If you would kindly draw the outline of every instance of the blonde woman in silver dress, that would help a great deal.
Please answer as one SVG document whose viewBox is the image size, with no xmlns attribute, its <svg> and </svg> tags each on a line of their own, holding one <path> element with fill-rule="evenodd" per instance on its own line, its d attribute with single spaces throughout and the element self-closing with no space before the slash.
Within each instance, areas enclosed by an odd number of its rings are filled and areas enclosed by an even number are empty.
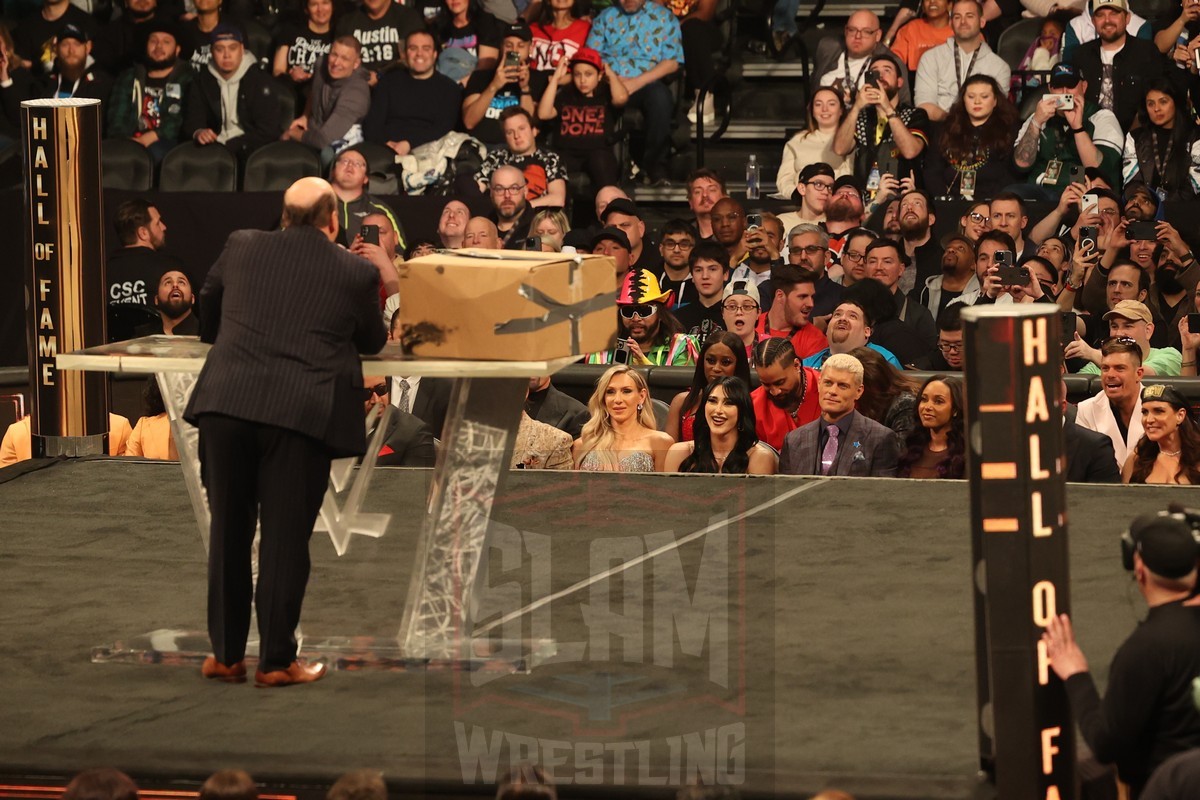
<svg viewBox="0 0 1200 800">
<path fill-rule="evenodd" d="M 625 365 L 616 365 L 607 370 L 600 378 L 588 404 L 590 419 L 583 427 L 580 437 L 573 444 L 572 453 L 576 469 L 589 471 L 644 472 L 662 471 L 668 449 L 674 442 L 668 434 L 658 431 L 645 378 L 637 371 Z"/>
</svg>

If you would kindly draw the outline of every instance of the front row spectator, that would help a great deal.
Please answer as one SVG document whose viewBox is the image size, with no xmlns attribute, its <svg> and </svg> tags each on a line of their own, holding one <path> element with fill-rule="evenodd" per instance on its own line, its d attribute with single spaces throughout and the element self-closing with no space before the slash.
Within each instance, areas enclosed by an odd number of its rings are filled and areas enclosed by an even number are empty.
<svg viewBox="0 0 1200 800">
<path fill-rule="evenodd" d="M 1143 435 L 1141 402 L 1142 349 L 1134 340 L 1121 337 L 1108 340 L 1101 347 L 1101 371 L 1102 388 L 1096 395 L 1078 404 L 1076 423 L 1082 427 L 1107 435 L 1112 442 L 1117 467 L 1124 465 L 1130 454 Z"/>
<path fill-rule="evenodd" d="M 629 97 L 624 83 L 611 68 L 607 70 L 598 52 L 587 47 L 579 49 L 570 59 L 562 58 L 537 106 L 537 118 L 543 121 L 557 120 L 554 144 L 569 174 L 584 172 L 596 187 L 619 184 L 622 176 L 613 148 L 617 120 Z M 569 72 L 571 81 L 561 88 Z"/>
<path fill-rule="evenodd" d="M 891 477 L 896 475 L 899 452 L 895 432 L 857 412 L 855 406 L 863 391 L 863 365 L 851 355 L 839 354 L 827 360 L 821 370 L 817 391 L 821 412 L 820 418 L 786 434 L 780 459 L 780 474 Z"/>
<path fill-rule="evenodd" d="M 0 468 L 25 460 L 32 459 L 32 438 L 30 417 L 26 416 L 20 420 L 9 425 L 0 443 Z M 126 454 L 127 443 L 132 431 L 128 418 L 115 414 L 109 413 L 109 456 L 118 456 Z"/>
<path fill-rule="evenodd" d="M 672 444 L 666 456 L 664 471 L 671 472 L 719 474 L 775 474 L 779 459 L 771 448 L 758 442 L 753 409 L 747 385 L 737 376 L 715 378 L 705 389 L 699 401 L 699 410 L 695 417 L 694 440 Z"/>
<path fill-rule="evenodd" d="M 590 418 L 571 449 L 576 469 L 587 471 L 630 472 L 648 472 L 661 471 L 669 448 L 673 442 L 669 435 L 658 430 L 646 380 L 641 373 L 629 366 L 617 364 L 611 367 L 600 377 L 588 403 Z"/>
<path fill-rule="evenodd" d="M 1143 387 L 1141 394 L 1141 411 L 1144 433 L 1123 466 L 1122 478 L 1125 483 L 1150 484 L 1200 484 L 1200 426 L 1191 415 L 1189 402 L 1171 385 L 1158 384 Z"/>
<path fill-rule="evenodd" d="M 754 360 L 760 385 L 751 395 L 758 438 L 780 452 L 787 434 L 819 417 L 820 409 L 818 398 L 818 371 L 802 365 L 789 338 L 767 338 L 755 345 Z"/>
<path fill-rule="evenodd" d="M 913 428 L 907 437 L 899 461 L 897 477 L 941 479 L 960 479 L 965 476 L 966 454 L 964 423 L 965 406 L 962 385 L 959 380 L 939 374 L 927 379 L 920 389 L 914 412 Z"/>
<path fill-rule="evenodd" d="M 107 111 L 108 138 L 130 138 L 145 147 L 158 163 L 176 145 L 183 128 L 185 99 L 194 75 L 188 63 L 179 58 L 181 50 L 175 25 L 165 21 L 156 20 L 146 24 L 145 60 L 119 76 L 113 88 Z"/>
<path fill-rule="evenodd" d="M 134 426 L 126 446 L 125 455 L 156 460 L 178 461 L 179 457 L 170 426 L 170 421 L 162 399 L 156 376 L 149 376 L 142 394 L 144 415 L 140 417 Z"/>
<path fill-rule="evenodd" d="M 701 397 L 707 386 L 718 379 L 733 376 L 740 378 L 746 386 L 750 385 L 749 365 L 739 338 L 728 332 L 718 330 L 703 340 L 697 360 L 690 389 L 678 393 L 670 403 L 665 431 L 677 442 L 686 442 L 694 439 L 693 430 L 698 411 L 703 408 Z"/>
<path fill-rule="evenodd" d="M 255 56 L 245 50 L 241 29 L 229 23 L 221 23 L 212 31 L 211 60 L 207 67 L 196 74 L 188 93 L 184 130 L 185 135 L 201 146 L 221 143 L 242 162 L 254 150 L 277 139 L 281 128 L 280 108 L 270 89 L 271 78 L 257 66 Z"/>
<path fill-rule="evenodd" d="M 370 96 L 367 73 L 362 67 L 361 57 L 362 45 L 352 36 L 345 35 L 335 38 L 328 55 L 318 61 L 308 103 L 304 113 L 296 118 L 281 138 L 285 140 L 299 141 L 321 152 L 323 165 L 332 162 L 334 155 L 346 147 L 362 141 L 361 123 L 369 110 Z"/>
</svg>

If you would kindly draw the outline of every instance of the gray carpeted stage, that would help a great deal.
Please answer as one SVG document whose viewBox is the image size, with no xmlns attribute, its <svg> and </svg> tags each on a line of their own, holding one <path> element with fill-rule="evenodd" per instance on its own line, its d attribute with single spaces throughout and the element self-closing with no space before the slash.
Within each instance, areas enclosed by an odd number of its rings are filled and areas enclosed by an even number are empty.
<svg viewBox="0 0 1200 800">
<path fill-rule="evenodd" d="M 488 565 L 490 589 L 477 614 L 481 624 L 506 618 L 492 634 L 557 641 L 560 659 L 525 674 L 439 670 L 339 670 L 315 686 L 266 691 L 203 681 L 194 666 L 92 664 L 91 648 L 155 630 L 204 630 L 204 553 L 177 465 L 101 459 L 61 463 L 0 484 L 0 619 L 2 623 L 0 774 L 68 775 L 81 767 L 111 763 L 136 775 L 203 776 L 220 767 L 241 766 L 260 778 L 320 784 L 353 767 L 376 766 L 394 781 L 470 793 L 519 755 L 564 763 L 554 774 L 582 785 L 595 775 L 651 795 L 695 773 L 744 783 L 745 790 L 801 795 L 834 785 L 868 798 L 967 798 L 977 765 L 967 495 L 966 483 L 512 473 L 495 515 L 497 544 Z M 356 538 L 340 560 L 324 533 L 313 537 L 313 571 L 302 624 L 308 637 L 395 637 L 403 609 L 430 472 L 381 469 L 374 479 L 366 506 L 397 515 L 383 539 Z M 1180 498 L 1179 489 L 1071 486 L 1069 492 L 1073 602 L 1079 636 L 1097 674 L 1143 612 L 1139 596 L 1119 564 L 1117 534 L 1132 516 Z M 550 593 L 562 593 L 544 606 L 527 608 Z"/>
</svg>

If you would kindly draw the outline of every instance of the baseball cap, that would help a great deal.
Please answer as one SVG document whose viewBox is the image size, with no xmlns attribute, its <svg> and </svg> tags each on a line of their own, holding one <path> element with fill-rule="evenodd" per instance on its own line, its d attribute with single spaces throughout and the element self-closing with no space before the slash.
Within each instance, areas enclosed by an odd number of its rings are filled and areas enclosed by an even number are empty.
<svg viewBox="0 0 1200 800">
<path fill-rule="evenodd" d="M 804 167 L 799 174 L 798 178 L 798 182 L 802 184 L 809 182 L 815 177 L 819 175 L 823 175 L 832 179 L 836 177 L 833 169 L 829 164 L 822 162 L 814 162 Z"/>
<path fill-rule="evenodd" d="M 602 221 L 606 221 L 610 214 L 616 212 L 627 216 L 631 216 L 641 218 L 638 208 L 632 200 L 625 198 L 614 198 L 605 208 L 603 215 Z"/>
<path fill-rule="evenodd" d="M 69 39 L 74 39 L 82 43 L 88 43 L 90 39 L 86 31 L 74 24 L 69 23 L 63 26 L 60 30 L 57 36 L 58 40 Z"/>
<path fill-rule="evenodd" d="M 1183 578 L 1196 568 L 1199 549 L 1190 525 L 1183 520 L 1173 515 L 1144 515 L 1134 520 L 1130 527 L 1130 534 L 1135 544 L 1135 549 L 1148 569 L 1153 573 L 1167 579 Z"/>
<path fill-rule="evenodd" d="M 1190 403 L 1179 391 L 1169 384 L 1154 384 L 1143 386 L 1141 397 L 1142 402 L 1152 401 L 1165 402 L 1177 409 L 1190 410 Z"/>
<path fill-rule="evenodd" d="M 210 41 L 214 44 L 221 41 L 235 41 L 240 43 L 244 43 L 244 37 L 242 32 L 237 26 L 227 23 L 219 23 L 212 31 L 210 35 Z"/>
<path fill-rule="evenodd" d="M 833 187 L 833 193 L 837 193 L 842 188 L 848 186 L 856 190 L 861 196 L 865 191 L 865 182 L 853 175 L 843 175 L 835 180 Z"/>
<path fill-rule="evenodd" d="M 598 244 L 603 241 L 607 240 L 615 242 L 626 250 L 631 251 L 632 247 L 625 232 L 618 228 L 609 226 L 603 228 L 592 237 L 590 249 L 594 251 Z"/>
<path fill-rule="evenodd" d="M 956 232 L 951 232 L 943 237 L 940 242 L 940 246 L 944 251 L 953 241 L 960 241 L 966 244 L 970 251 L 974 254 L 975 243 L 968 237 L 964 234 Z"/>
<path fill-rule="evenodd" d="M 477 62 L 476 56 L 467 49 L 459 47 L 448 47 L 439 54 L 437 65 L 437 71 L 453 80 L 458 81 L 470 75 L 475 69 Z"/>
<path fill-rule="evenodd" d="M 1130 8 L 1125 0 L 1092 0 L 1089 4 L 1089 14 L 1093 15 L 1103 8 L 1114 8 L 1121 11 L 1128 12 Z"/>
<path fill-rule="evenodd" d="M 1075 66 L 1067 63 L 1059 63 L 1052 68 L 1049 83 L 1050 88 L 1075 88 L 1082 79 L 1081 71 Z"/>
<path fill-rule="evenodd" d="M 516 23 L 509 26 L 506 31 L 503 38 L 517 38 L 529 43 L 532 39 L 532 34 L 530 26 L 524 23 Z"/>
<path fill-rule="evenodd" d="M 602 58 L 598 51 L 587 47 L 581 47 L 576 52 L 569 60 L 569 66 L 578 63 L 588 64 L 599 71 L 603 71 L 603 63 Z"/>
<path fill-rule="evenodd" d="M 743 295 L 752 299 L 755 303 L 761 307 L 760 295 L 756 284 L 752 281 L 739 281 L 730 282 L 725 288 L 722 294 L 722 302 L 734 296 Z"/>
<path fill-rule="evenodd" d="M 1128 320 L 1152 323 L 1153 318 L 1148 308 L 1144 303 L 1134 300 L 1121 300 L 1112 309 L 1103 315 L 1103 319 L 1107 321 L 1115 317 L 1120 317 Z"/>
</svg>

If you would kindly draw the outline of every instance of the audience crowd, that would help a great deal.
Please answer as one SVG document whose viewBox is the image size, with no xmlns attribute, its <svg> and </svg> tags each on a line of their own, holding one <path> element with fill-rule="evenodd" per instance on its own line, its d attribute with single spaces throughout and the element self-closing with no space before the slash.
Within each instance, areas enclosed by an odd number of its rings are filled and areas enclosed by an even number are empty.
<svg viewBox="0 0 1200 800">
<path fill-rule="evenodd" d="M 340 201 L 343 244 L 379 269 L 381 313 L 394 322 L 406 259 L 446 247 L 601 253 L 614 259 L 619 286 L 616 342 L 585 361 L 608 366 L 587 408 L 545 401 L 552 384 L 532 386 L 527 417 L 571 436 L 573 455 L 531 454 L 522 466 L 572 465 L 582 469 L 963 477 L 962 388 L 952 373 L 963 370 L 961 309 L 972 305 L 1041 303 L 1061 311 L 1070 339 L 1062 351 L 1069 372 L 1100 376 L 1101 392 L 1066 413 L 1072 425 L 1107 438 L 1116 475 L 1129 482 L 1194 483 L 1200 469 L 1196 420 L 1178 389 L 1142 384 L 1142 377 L 1195 376 L 1200 338 L 1200 274 L 1188 231 L 1169 223 L 1167 211 L 1200 191 L 1200 134 L 1195 111 L 1200 92 L 1200 22 L 1190 0 L 1148 21 L 1117 0 L 1054 9 L 1016 64 L 1000 58 L 997 38 L 1016 18 L 989 0 L 930 0 L 886 26 L 871 11 L 856 11 L 816 49 L 807 118 L 782 151 L 776 186 L 782 207 L 734 199 L 718 173 L 701 167 L 686 178 L 686 201 L 661 225 L 629 196 L 630 182 L 667 182 L 675 94 L 687 99 L 706 82 L 721 35 L 708 4 L 623 0 L 601 9 L 559 0 L 499 14 L 459 0 L 420 4 L 310 0 L 270 8 L 199 0 L 193 13 L 171 0 L 133 0 L 89 14 L 66 0 L 46 0 L 0 32 L 0 136 L 15 136 L 20 100 L 36 97 L 100 98 L 109 137 L 131 139 L 160 160 L 175 147 L 227 147 L 241 162 L 272 140 L 295 140 L 319 153 Z M 108 264 L 111 337 L 197 333 L 193 288 L 181 265 L 164 252 L 168 223 L 151 203 L 132 199 L 115 214 L 120 245 Z M 455 174 L 432 240 L 411 241 L 398 214 L 369 191 L 372 152 L 391 153 L 399 178 L 439 161 Z M 443 386 L 416 378 L 380 382 L 388 402 L 440 439 Z M 176 453 L 160 400 L 148 390 L 146 414 L 113 451 L 168 458 Z M 635 366 L 694 366 L 691 387 L 660 411 Z M 623 108 L 641 112 L 632 160 L 622 164 L 613 145 Z M 26 420 L 6 434 L 0 464 L 20 458 L 29 447 Z M 922 387 L 903 376 L 907 368 L 939 373 Z M 580 228 L 581 199 L 594 197 L 595 220 Z M 1112 480 L 1114 470 L 1070 467 L 1071 473 Z M 783 50 L 794 31 L 781 22 L 771 36 Z M 280 93 L 295 100 L 289 119 Z M 694 102 L 690 118 L 711 113 Z"/>
</svg>

